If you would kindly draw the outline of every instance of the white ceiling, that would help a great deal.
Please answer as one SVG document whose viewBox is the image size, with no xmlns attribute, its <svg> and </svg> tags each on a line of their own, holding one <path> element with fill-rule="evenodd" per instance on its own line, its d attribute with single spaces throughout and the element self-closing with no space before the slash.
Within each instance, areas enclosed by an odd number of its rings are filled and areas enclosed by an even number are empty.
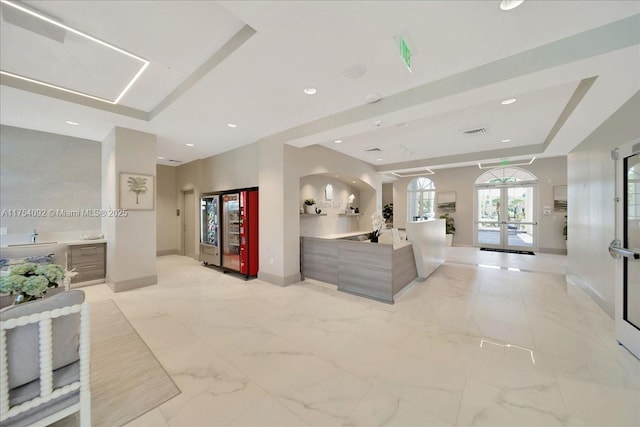
<svg viewBox="0 0 640 427">
<path fill-rule="evenodd" d="M 62 99 L 3 78 L 0 88 L 0 123 L 101 141 L 116 125 L 158 134 L 158 156 L 187 162 L 270 137 L 296 146 L 321 144 L 375 165 L 381 171 L 463 164 L 475 161 L 565 155 L 640 88 L 640 1 L 528 1 L 510 13 L 499 10 L 499 1 L 252 1 L 91 1 L 75 2 L 50 0 L 23 2 L 72 26 L 149 60 L 151 65 L 120 103 L 124 106 L 109 110 L 99 105 L 88 106 L 76 99 Z M 12 40 L 12 54 L 0 51 L 2 68 L 30 47 L 20 38 Z M 412 52 L 412 73 L 402 64 L 397 45 L 398 35 L 405 37 Z M 32 67 L 46 71 L 51 63 L 42 54 L 28 58 Z M 459 131 L 484 126 L 489 133 L 479 137 L 463 137 Z M 344 71 L 355 68 L 367 71 L 360 78 L 347 78 Z M 19 31 L 1 21 L 3 36 Z M 367 96 L 378 93 L 382 101 L 368 105 Z M 517 97 L 517 103 L 503 107 L 501 99 Z M 376 146 L 383 151 L 372 156 L 362 150 Z M 317 87 L 317 95 L 304 95 L 304 87 Z M 80 122 L 80 126 L 68 126 L 66 120 Z M 234 130 L 225 125 L 231 122 L 240 125 Z"/>
</svg>

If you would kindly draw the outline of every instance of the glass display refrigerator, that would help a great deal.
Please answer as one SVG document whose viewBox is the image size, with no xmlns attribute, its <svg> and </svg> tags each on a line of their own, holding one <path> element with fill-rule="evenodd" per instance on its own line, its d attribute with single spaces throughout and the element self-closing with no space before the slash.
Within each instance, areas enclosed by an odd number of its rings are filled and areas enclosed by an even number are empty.
<svg viewBox="0 0 640 427">
<path fill-rule="evenodd" d="M 238 192 L 231 194 L 224 194 L 221 196 L 222 200 L 222 267 L 229 270 L 240 271 L 240 196 Z"/>
<path fill-rule="evenodd" d="M 219 207 L 220 195 L 201 195 L 200 204 L 201 209 L 200 214 L 201 221 L 200 244 L 200 249 L 199 260 L 206 265 L 210 265 L 221 266 L 220 246 Z"/>
</svg>

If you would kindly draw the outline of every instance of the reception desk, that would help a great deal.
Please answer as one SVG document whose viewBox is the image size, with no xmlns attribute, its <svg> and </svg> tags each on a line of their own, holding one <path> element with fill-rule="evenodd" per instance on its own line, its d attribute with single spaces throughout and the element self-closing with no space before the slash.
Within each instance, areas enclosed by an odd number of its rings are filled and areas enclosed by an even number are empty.
<svg viewBox="0 0 640 427">
<path fill-rule="evenodd" d="M 349 240 L 359 233 L 348 236 L 301 237 L 301 266 L 303 278 L 310 278 L 337 285 L 339 290 L 389 303 L 394 303 L 394 295 L 414 280 L 418 276 L 411 242 L 403 241 L 396 245 L 353 240 Z"/>
</svg>

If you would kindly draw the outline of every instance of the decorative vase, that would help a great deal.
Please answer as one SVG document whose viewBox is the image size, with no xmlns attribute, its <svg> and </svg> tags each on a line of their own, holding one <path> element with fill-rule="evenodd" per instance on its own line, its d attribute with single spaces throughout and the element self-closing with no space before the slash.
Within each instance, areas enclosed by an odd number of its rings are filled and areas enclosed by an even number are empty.
<svg viewBox="0 0 640 427">
<path fill-rule="evenodd" d="M 371 243 L 378 243 L 379 236 L 378 235 L 374 233 L 374 235 L 373 233 L 370 239 Z"/>
<path fill-rule="evenodd" d="M 310 214 L 315 214 L 315 205 L 305 205 L 305 213 Z"/>
</svg>

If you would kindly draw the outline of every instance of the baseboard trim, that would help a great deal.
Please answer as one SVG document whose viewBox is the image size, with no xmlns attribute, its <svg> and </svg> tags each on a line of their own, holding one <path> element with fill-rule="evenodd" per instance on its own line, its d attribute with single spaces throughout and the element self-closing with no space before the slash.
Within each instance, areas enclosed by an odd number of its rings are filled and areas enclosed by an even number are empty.
<svg viewBox="0 0 640 427">
<path fill-rule="evenodd" d="M 566 279 L 567 283 L 577 286 L 584 290 L 594 301 L 597 305 L 605 311 L 612 319 L 615 317 L 615 313 L 613 303 L 609 303 L 595 290 L 586 282 L 574 275 L 566 275 Z"/>
<path fill-rule="evenodd" d="M 562 255 L 567 255 L 567 249 L 551 248 L 544 248 L 540 247 L 539 249 L 538 247 L 538 252 L 543 253 L 555 254 Z"/>
<path fill-rule="evenodd" d="M 160 256 L 177 255 L 179 253 L 177 249 L 174 249 L 170 250 L 165 250 L 157 251 L 156 256 Z"/>
<path fill-rule="evenodd" d="M 301 281 L 301 277 L 300 273 L 296 273 L 288 276 L 280 276 L 267 273 L 260 271 L 258 274 L 258 279 L 275 285 L 284 287 Z"/>
<path fill-rule="evenodd" d="M 157 275 L 153 275 L 139 278 L 126 280 L 117 282 L 112 280 L 108 280 L 108 286 L 115 292 L 121 292 L 139 288 L 152 285 L 157 284 Z"/>
</svg>

